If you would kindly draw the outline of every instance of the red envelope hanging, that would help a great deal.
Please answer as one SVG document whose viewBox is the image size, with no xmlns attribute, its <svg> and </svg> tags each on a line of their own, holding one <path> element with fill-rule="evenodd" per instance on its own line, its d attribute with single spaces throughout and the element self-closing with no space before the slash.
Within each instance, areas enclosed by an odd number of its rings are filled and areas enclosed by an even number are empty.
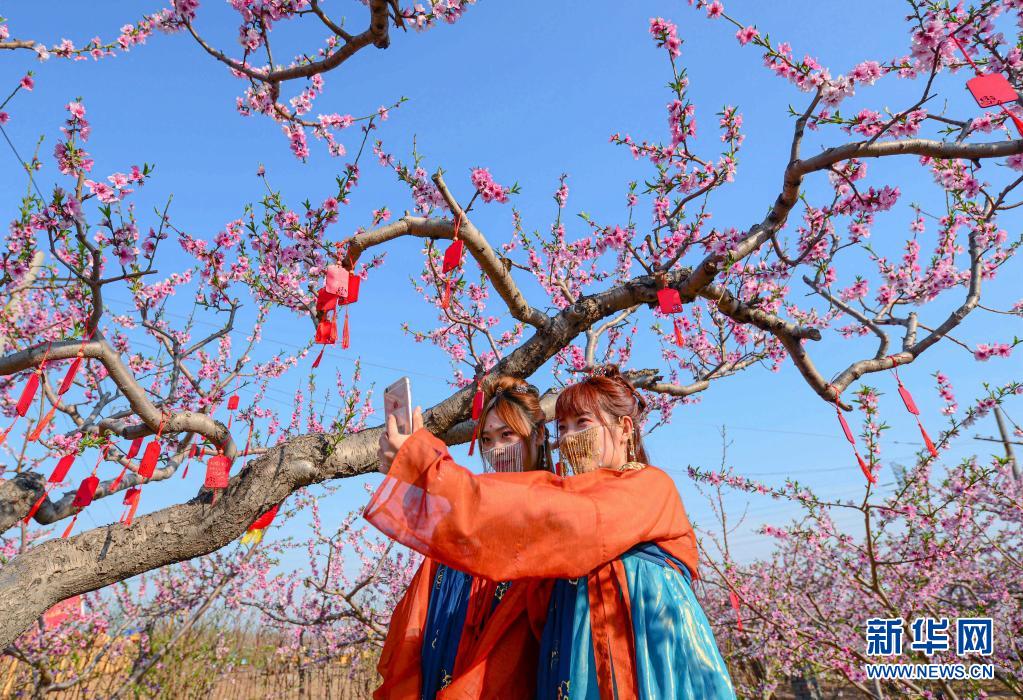
<svg viewBox="0 0 1023 700">
<path fill-rule="evenodd" d="M 339 300 L 338 296 L 327 291 L 325 287 L 318 292 L 316 306 L 317 311 L 322 312 L 333 310 L 337 305 Z"/>
<path fill-rule="evenodd" d="M 331 318 L 324 317 L 318 324 L 315 337 L 314 342 L 320 344 L 331 345 L 336 343 L 338 336 L 336 317 L 329 317 Z"/>
<path fill-rule="evenodd" d="M 29 409 L 38 389 L 40 381 L 38 371 L 34 371 L 30 376 L 16 405 L 16 411 L 19 416 L 24 417 Z"/>
<path fill-rule="evenodd" d="M 442 274 L 446 274 L 455 269 L 461 264 L 463 253 L 463 240 L 455 238 L 446 250 L 443 259 L 442 270 Z"/>
<path fill-rule="evenodd" d="M 980 107 L 985 108 L 1010 102 L 1015 101 L 1018 96 L 1008 79 L 1001 73 L 989 73 L 974 77 L 966 83 L 967 88 L 977 102 Z"/>
<path fill-rule="evenodd" d="M 146 447 L 139 465 L 138 474 L 141 478 L 151 478 L 155 470 L 156 465 L 159 459 L 162 447 L 160 441 L 154 438 Z"/>
<path fill-rule="evenodd" d="M 58 395 L 62 395 L 70 389 L 77 375 L 83 360 L 79 354 L 69 367 L 58 390 Z"/>
<path fill-rule="evenodd" d="M 335 264 L 327 266 L 325 273 L 325 291 L 338 297 L 346 297 L 349 280 L 349 273 L 345 268 L 340 265 Z"/>
<path fill-rule="evenodd" d="M 75 459 L 76 454 L 69 454 L 61 458 L 54 469 L 48 480 L 49 483 L 59 483 L 64 481 Z"/>
<path fill-rule="evenodd" d="M 340 303 L 347 305 L 354 303 L 358 300 L 361 281 L 361 277 L 352 273 L 348 280 L 348 290 L 347 294 Z"/>
<path fill-rule="evenodd" d="M 120 522 L 126 526 L 130 526 L 132 522 L 138 506 L 141 493 L 141 489 L 137 487 L 132 487 L 126 491 L 123 502 L 126 507 L 125 511 L 120 518 Z"/>
<path fill-rule="evenodd" d="M 71 504 L 71 508 L 84 508 L 91 504 L 99 484 L 99 480 L 97 476 L 92 475 L 82 481 Z"/>
<path fill-rule="evenodd" d="M 665 314 L 673 314 L 681 312 L 683 308 L 679 292 L 675 289 L 667 287 L 657 290 L 658 307 L 661 312 Z"/>
<path fill-rule="evenodd" d="M 240 399 L 239 395 L 232 395 L 228 400 L 227 408 L 232 411 L 237 409 L 239 405 Z"/>
<path fill-rule="evenodd" d="M 134 458 L 138 453 L 141 448 L 141 446 L 144 438 L 140 437 L 134 439 L 131 443 L 128 451 L 126 456 L 129 460 Z"/>
<path fill-rule="evenodd" d="M 204 486 L 211 489 L 222 489 L 227 487 L 229 482 L 229 474 L 231 466 L 231 461 L 226 455 L 215 455 L 208 460 Z"/>
</svg>

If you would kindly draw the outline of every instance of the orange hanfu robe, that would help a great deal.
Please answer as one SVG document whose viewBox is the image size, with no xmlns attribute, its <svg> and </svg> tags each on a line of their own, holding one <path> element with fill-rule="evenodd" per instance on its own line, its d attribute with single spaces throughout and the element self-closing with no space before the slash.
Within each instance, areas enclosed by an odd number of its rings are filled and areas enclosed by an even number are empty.
<svg viewBox="0 0 1023 700">
<path fill-rule="evenodd" d="M 431 696 L 448 700 L 454 698 L 521 698 L 533 696 L 536 679 L 537 641 L 544 621 L 543 616 L 550 593 L 551 582 L 525 582 L 506 588 L 498 606 L 494 604 L 495 584 L 478 579 L 479 585 L 473 587 L 460 635 L 453 673 Z M 374 693 L 375 700 L 420 700 L 430 684 L 423 676 L 423 655 L 430 652 L 431 641 L 426 634 L 430 605 L 437 603 L 435 582 L 440 565 L 427 558 L 422 564 L 392 615 L 389 629 L 377 668 L 383 683 Z"/>
<path fill-rule="evenodd" d="M 633 630 L 625 569 L 619 557 L 643 542 L 656 545 L 693 578 L 697 571 L 696 539 L 671 477 L 655 468 L 624 472 L 601 470 L 566 478 L 545 472 L 474 474 L 454 463 L 443 442 L 424 430 L 418 430 L 402 445 L 388 474 L 366 508 L 365 517 L 385 534 L 441 563 L 493 581 L 584 578 L 588 592 L 594 661 L 602 698 L 638 697 Z M 535 679 L 535 670 L 504 668 L 476 651 L 477 668 L 487 668 L 496 676 L 526 673 Z M 526 601 L 522 614 L 535 627 L 538 614 Z M 497 639 L 494 649 L 503 648 L 510 640 L 501 638 L 501 629 L 490 629 Z M 512 605 L 503 612 L 512 615 Z"/>
</svg>

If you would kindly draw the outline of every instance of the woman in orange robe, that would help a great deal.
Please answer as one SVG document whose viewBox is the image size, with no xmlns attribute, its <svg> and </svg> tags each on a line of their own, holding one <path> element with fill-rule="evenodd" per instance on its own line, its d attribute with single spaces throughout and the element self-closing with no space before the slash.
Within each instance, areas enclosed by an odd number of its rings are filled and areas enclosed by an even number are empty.
<svg viewBox="0 0 1023 700">
<path fill-rule="evenodd" d="M 473 475 L 453 462 L 444 444 L 422 429 L 400 443 L 386 478 L 366 509 L 366 518 L 386 534 L 436 560 L 490 580 L 555 579 L 553 595 L 547 595 L 546 616 L 534 606 L 544 605 L 540 594 L 525 602 L 525 615 L 534 631 L 543 617 L 537 684 L 533 693 L 521 696 L 592 698 L 662 698 L 727 700 L 735 697 L 728 673 L 690 583 L 698 571 L 695 537 L 671 477 L 646 464 L 637 424 L 644 409 L 642 398 L 614 369 L 567 388 L 557 400 L 562 452 L 577 474 L 566 479 L 548 473 Z M 485 668 L 496 678 L 522 673 L 502 659 L 476 656 L 475 668 Z M 470 697 L 513 697 L 487 693 Z"/>
<path fill-rule="evenodd" d="M 520 585 L 511 595 L 511 582 L 494 583 L 426 558 L 394 611 L 378 668 L 384 682 L 373 695 L 378 699 L 433 699 L 447 687 L 447 698 L 469 685 L 468 671 L 475 654 L 482 648 L 484 657 L 507 656 L 505 663 L 513 666 L 534 665 L 537 651 L 536 634 L 523 614 L 529 589 Z M 499 377 L 489 385 L 479 423 L 479 443 L 486 472 L 519 472 L 550 468 L 551 463 L 545 417 L 536 388 L 517 378 Z M 521 677 L 508 678 L 507 697 L 519 697 L 532 692 L 532 680 Z M 500 683 L 477 670 L 478 680 L 495 689 Z M 382 457 L 389 457 L 387 440 L 381 440 Z M 504 641 L 496 651 L 493 646 L 498 637 Z M 510 606 L 501 602 L 507 596 Z"/>
</svg>

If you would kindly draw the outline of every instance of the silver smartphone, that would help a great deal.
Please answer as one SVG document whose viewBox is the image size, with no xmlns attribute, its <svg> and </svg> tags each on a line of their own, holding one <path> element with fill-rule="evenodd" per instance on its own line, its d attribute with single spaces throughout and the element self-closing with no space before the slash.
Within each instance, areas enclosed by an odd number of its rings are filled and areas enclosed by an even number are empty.
<svg viewBox="0 0 1023 700">
<path fill-rule="evenodd" d="M 412 434 L 412 404 L 410 383 L 408 377 L 402 377 L 394 383 L 386 388 L 384 393 L 385 419 L 389 416 L 394 415 L 399 432 L 408 435 Z"/>
</svg>

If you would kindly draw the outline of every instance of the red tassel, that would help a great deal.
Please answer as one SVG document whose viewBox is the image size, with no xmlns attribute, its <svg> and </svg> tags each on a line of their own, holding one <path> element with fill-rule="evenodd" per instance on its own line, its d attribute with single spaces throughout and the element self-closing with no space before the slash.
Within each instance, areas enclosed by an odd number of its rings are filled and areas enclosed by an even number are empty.
<svg viewBox="0 0 1023 700">
<path fill-rule="evenodd" d="M 318 367 L 322 359 L 326 346 L 323 346 L 318 354 L 314 360 L 312 367 L 314 369 Z"/>
<path fill-rule="evenodd" d="M 676 317 L 673 322 L 675 341 L 676 345 L 680 348 L 684 347 L 684 341 L 682 325 L 682 319 Z"/>
<path fill-rule="evenodd" d="M 217 455 L 210 458 L 207 463 L 207 468 L 204 484 L 204 488 L 217 489 L 227 488 L 229 480 L 229 474 L 231 466 L 231 460 L 224 455 Z"/>
<path fill-rule="evenodd" d="M 70 534 L 77 520 L 78 514 L 76 513 L 72 520 L 62 534 L 62 538 L 66 539 Z"/>
<path fill-rule="evenodd" d="M 925 445 L 932 457 L 937 458 L 939 455 L 935 446 L 919 419 L 917 419 L 918 426 L 925 444 Z"/>
<path fill-rule="evenodd" d="M 83 360 L 81 356 L 77 356 L 69 367 L 57 391 L 58 395 L 62 395 L 70 389 L 77 375 Z"/>
<path fill-rule="evenodd" d="M 479 422 L 477 422 L 474 429 L 468 453 L 471 457 L 474 453 L 474 447 L 476 443 L 478 436 L 480 428 Z"/>
<path fill-rule="evenodd" d="M 446 282 L 445 289 L 441 301 L 441 308 L 445 310 L 449 308 L 453 287 L 453 278 L 449 277 Z"/>
<path fill-rule="evenodd" d="M 856 458 L 863 473 L 867 479 L 872 484 L 876 484 L 877 480 L 875 476 L 865 461 L 857 451 L 855 454 Z"/>
<path fill-rule="evenodd" d="M 31 405 L 39 386 L 39 372 L 33 372 L 30 376 L 16 405 L 16 411 L 18 415 L 24 417 Z"/>
<path fill-rule="evenodd" d="M 1019 134 L 1023 137 L 1023 121 L 1012 112 L 1003 106 L 1002 108 L 1008 115 L 1015 125 Z"/>
<path fill-rule="evenodd" d="M 48 494 L 44 489 L 44 492 L 31 508 L 27 515 L 23 519 L 24 524 L 28 524 L 38 511 L 42 504 L 45 500 Z"/>
<path fill-rule="evenodd" d="M 455 269 L 461 264 L 463 253 L 463 241 L 459 239 L 455 239 L 445 252 L 442 265 L 442 274 L 446 274 Z"/>
<path fill-rule="evenodd" d="M 42 419 L 38 422 L 33 430 L 27 438 L 28 443 L 38 440 L 44 430 L 50 422 L 55 414 L 56 406 L 54 405 Z"/>
<path fill-rule="evenodd" d="M 139 476 L 147 479 L 152 477 L 162 448 L 161 443 L 155 437 L 147 446 L 140 463 L 138 471 Z"/>
<path fill-rule="evenodd" d="M 9 427 L 0 434 L 0 447 L 4 444 L 8 435 L 11 431 L 16 423 L 16 419 Z"/>
<path fill-rule="evenodd" d="M 743 625 L 740 612 L 740 603 L 737 594 L 733 591 L 729 591 L 729 597 L 731 606 L 736 613 L 737 625 L 738 631 L 743 632 Z"/>
<path fill-rule="evenodd" d="M 133 440 L 130 445 L 129 449 L 126 456 L 128 460 L 133 459 L 138 453 L 141 447 L 143 440 L 142 436 Z"/>
<path fill-rule="evenodd" d="M 349 314 L 347 307 L 345 313 L 343 326 L 341 340 L 341 346 L 343 350 L 347 350 L 350 345 Z"/>
<path fill-rule="evenodd" d="M 846 438 L 850 444 L 855 445 L 855 440 L 851 430 L 846 420 L 841 411 L 841 409 L 836 406 L 836 413 Z"/>
<path fill-rule="evenodd" d="M 73 507 L 82 508 L 86 507 L 92 503 L 94 496 L 99 484 L 99 479 L 94 475 L 88 477 L 82 481 L 71 505 Z"/>
<path fill-rule="evenodd" d="M 188 471 L 190 464 L 191 459 L 190 457 L 188 461 L 186 461 L 185 466 L 183 470 L 182 478 L 183 480 L 187 477 Z"/>
<path fill-rule="evenodd" d="M 109 492 L 115 492 L 123 479 L 123 478 L 127 471 L 127 467 L 123 467 L 121 471 L 118 476 L 114 479 L 109 488 Z"/>
<path fill-rule="evenodd" d="M 62 457 L 58 462 L 54 470 L 48 479 L 48 483 L 59 483 L 64 481 L 75 459 L 75 454 L 70 454 Z"/>
</svg>

